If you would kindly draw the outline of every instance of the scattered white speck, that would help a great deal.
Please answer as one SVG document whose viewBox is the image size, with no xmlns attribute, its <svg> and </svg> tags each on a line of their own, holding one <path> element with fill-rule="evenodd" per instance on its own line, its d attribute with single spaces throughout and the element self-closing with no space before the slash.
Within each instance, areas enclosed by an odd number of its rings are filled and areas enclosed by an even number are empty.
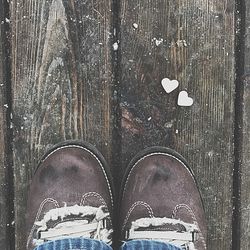
<svg viewBox="0 0 250 250">
<path fill-rule="evenodd" d="M 136 29 L 138 29 L 138 24 L 137 23 L 133 23 L 133 27 Z"/>
<path fill-rule="evenodd" d="M 208 156 L 211 157 L 213 157 L 214 153 L 214 151 L 210 151 L 209 153 L 208 151 Z"/>
<path fill-rule="evenodd" d="M 168 122 L 163 126 L 167 128 L 172 128 L 173 126 L 172 120 L 171 122 Z"/>
<path fill-rule="evenodd" d="M 8 104 L 4 104 L 4 107 L 7 108 L 8 108 Z"/>
<path fill-rule="evenodd" d="M 23 117 L 23 120 L 27 120 L 28 118 L 27 117 Z"/>
<path fill-rule="evenodd" d="M 148 121 L 150 121 L 152 118 L 153 117 L 148 117 Z"/>
<path fill-rule="evenodd" d="M 14 225 L 15 223 L 14 219 L 11 223 L 11 225 Z"/>
<path fill-rule="evenodd" d="M 26 164 L 22 164 L 22 167 L 26 166 L 24 165 Z"/>
<path fill-rule="evenodd" d="M 187 47 L 188 46 L 186 40 L 178 40 L 176 43 L 177 46 L 180 47 Z"/>
<path fill-rule="evenodd" d="M 117 42 L 116 41 L 113 45 L 113 50 L 116 51 L 117 51 L 119 46 Z"/>
<path fill-rule="evenodd" d="M 6 18 L 5 17 L 5 22 L 8 23 L 10 23 L 10 19 Z"/>
<path fill-rule="evenodd" d="M 175 132 L 177 135 L 179 132 L 177 128 Z"/>
<path fill-rule="evenodd" d="M 103 45 L 104 44 L 100 42 L 99 45 Z"/>
<path fill-rule="evenodd" d="M 163 43 L 163 38 L 158 38 L 160 39 L 154 38 L 153 39 L 155 42 L 156 46 L 158 46 Z"/>
<path fill-rule="evenodd" d="M 22 130 L 25 128 L 22 126 L 19 128 Z"/>
</svg>

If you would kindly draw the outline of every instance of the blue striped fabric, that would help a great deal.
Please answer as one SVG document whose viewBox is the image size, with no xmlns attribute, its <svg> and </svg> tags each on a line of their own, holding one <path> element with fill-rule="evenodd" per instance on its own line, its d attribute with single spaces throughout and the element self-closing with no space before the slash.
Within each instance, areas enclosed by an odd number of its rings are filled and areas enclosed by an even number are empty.
<svg viewBox="0 0 250 250">
<path fill-rule="evenodd" d="M 36 250 L 112 250 L 112 248 L 108 245 L 101 241 L 91 239 L 81 238 L 73 238 L 71 239 L 61 239 L 63 240 L 50 241 L 39 246 L 34 249 Z"/>
<path fill-rule="evenodd" d="M 65 239 L 53 241 L 50 241 L 35 248 L 35 250 L 112 250 L 112 248 L 108 245 L 101 241 L 93 240 L 94 239 L 78 238 L 73 238 L 71 239 Z M 172 245 L 160 242 L 147 240 L 134 240 L 123 243 L 123 244 L 120 248 L 120 250 L 181 250 L 180 248 L 173 246 Z"/>
<path fill-rule="evenodd" d="M 149 240 L 134 240 L 126 242 L 121 246 L 121 250 L 181 250 L 181 248 L 177 247 L 174 246 L 166 243 Z"/>
</svg>

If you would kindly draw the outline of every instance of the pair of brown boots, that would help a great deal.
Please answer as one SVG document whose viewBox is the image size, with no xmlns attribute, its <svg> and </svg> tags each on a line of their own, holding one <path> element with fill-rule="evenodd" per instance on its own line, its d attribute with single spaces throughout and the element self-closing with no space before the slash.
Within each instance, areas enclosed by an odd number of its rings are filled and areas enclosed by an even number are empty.
<svg viewBox="0 0 250 250">
<path fill-rule="evenodd" d="M 113 186 L 109 168 L 103 156 L 92 146 L 86 143 L 78 142 L 65 142 L 53 148 L 42 159 L 36 171 L 30 187 L 27 208 L 27 249 L 30 250 L 45 242 L 65 238 L 85 237 L 100 240 L 108 244 L 112 244 L 112 235 L 113 231 L 112 218 L 114 205 Z M 119 206 L 115 214 L 119 214 L 119 240 L 126 241 L 140 239 L 161 241 L 175 245 L 185 249 L 206 249 L 206 222 L 201 198 L 194 178 L 184 159 L 178 154 L 170 149 L 159 147 L 152 147 L 138 154 L 131 162 L 123 181 L 119 199 L 117 199 Z"/>
</svg>

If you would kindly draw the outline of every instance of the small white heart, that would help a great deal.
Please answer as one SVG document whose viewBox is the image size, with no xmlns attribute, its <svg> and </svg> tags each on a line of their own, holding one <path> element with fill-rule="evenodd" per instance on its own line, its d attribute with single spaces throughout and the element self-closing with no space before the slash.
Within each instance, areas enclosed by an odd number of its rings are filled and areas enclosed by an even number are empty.
<svg viewBox="0 0 250 250">
<path fill-rule="evenodd" d="M 182 91 L 179 93 L 178 100 L 178 105 L 181 106 L 187 106 L 185 107 L 192 106 L 193 104 L 193 99 L 190 97 L 188 97 L 188 93 L 186 91 Z"/>
<path fill-rule="evenodd" d="M 164 89 L 167 93 L 171 93 L 174 90 L 179 86 L 179 82 L 176 80 L 171 80 L 167 78 L 163 78 L 165 79 L 162 79 L 161 83 Z"/>
</svg>

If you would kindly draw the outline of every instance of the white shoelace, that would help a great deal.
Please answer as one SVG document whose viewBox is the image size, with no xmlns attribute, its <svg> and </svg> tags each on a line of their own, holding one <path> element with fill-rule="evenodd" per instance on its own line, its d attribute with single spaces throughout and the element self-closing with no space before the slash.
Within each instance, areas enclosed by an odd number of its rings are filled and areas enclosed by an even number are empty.
<svg viewBox="0 0 250 250">
<path fill-rule="evenodd" d="M 131 228 L 127 232 L 126 239 L 131 240 L 140 239 L 144 239 L 162 241 L 182 248 L 188 250 L 195 250 L 193 242 L 196 240 L 197 232 L 198 234 L 198 229 L 196 225 L 183 222 L 179 220 L 167 218 L 158 218 L 155 217 L 151 218 L 142 218 L 137 220 L 133 222 Z M 180 231 L 172 231 L 166 227 L 166 229 L 163 227 L 167 225 L 180 225 L 186 230 Z"/>
<path fill-rule="evenodd" d="M 73 205 L 75 206 L 64 207 L 52 209 L 46 213 L 43 219 L 35 223 L 38 227 L 37 231 L 38 239 L 34 240 L 34 245 L 39 245 L 47 241 L 55 240 L 59 239 L 68 238 L 80 237 L 91 238 L 103 241 L 110 245 L 111 239 L 112 229 L 108 230 L 106 223 L 110 215 L 106 212 L 104 212 L 103 206 L 99 207 L 83 206 Z M 56 226 L 52 228 L 47 228 L 47 223 L 50 221 L 57 221 L 61 219 L 61 222 L 58 222 Z M 88 221 L 85 216 L 92 216 L 95 218 L 91 221 Z M 77 219 L 66 218 L 70 216 L 77 216 Z"/>
</svg>

